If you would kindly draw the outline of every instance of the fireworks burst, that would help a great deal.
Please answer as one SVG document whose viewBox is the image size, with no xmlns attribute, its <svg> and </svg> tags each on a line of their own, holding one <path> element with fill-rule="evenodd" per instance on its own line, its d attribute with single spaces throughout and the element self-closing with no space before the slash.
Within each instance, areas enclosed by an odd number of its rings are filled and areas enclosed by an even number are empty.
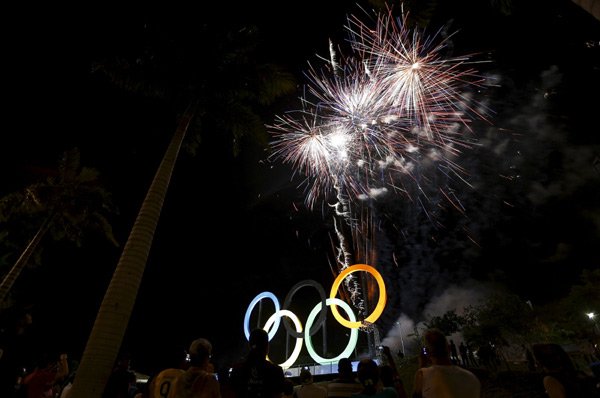
<svg viewBox="0 0 600 398">
<path fill-rule="evenodd" d="M 351 207 L 389 191 L 408 194 L 405 179 L 417 185 L 417 196 L 425 195 L 422 185 L 432 180 L 424 171 L 440 172 L 447 178 L 464 180 L 467 173 L 459 164 L 458 159 L 462 152 L 471 148 L 476 139 L 468 125 L 474 120 L 487 120 L 485 107 L 475 103 L 464 90 L 468 88 L 480 88 L 486 80 L 469 66 L 471 56 L 445 58 L 442 54 L 449 38 L 436 42 L 439 32 L 430 38 L 417 30 L 408 29 L 405 18 L 394 18 L 390 12 L 378 15 L 374 31 L 354 17 L 350 18 L 348 29 L 353 57 L 337 57 L 330 45 L 330 60 L 320 72 L 310 67 L 307 95 L 302 98 L 303 110 L 280 117 L 277 124 L 271 127 L 273 155 L 306 176 L 309 188 L 306 197 L 306 205 L 311 208 L 319 198 L 335 199 L 336 215 L 346 221 L 352 231 L 356 229 Z M 335 226 L 340 242 L 338 263 L 342 270 L 349 265 L 349 254 L 343 235 Z M 462 211 L 462 206 L 452 193 L 439 188 L 452 206 Z M 357 289 L 346 284 L 354 297 Z"/>
</svg>

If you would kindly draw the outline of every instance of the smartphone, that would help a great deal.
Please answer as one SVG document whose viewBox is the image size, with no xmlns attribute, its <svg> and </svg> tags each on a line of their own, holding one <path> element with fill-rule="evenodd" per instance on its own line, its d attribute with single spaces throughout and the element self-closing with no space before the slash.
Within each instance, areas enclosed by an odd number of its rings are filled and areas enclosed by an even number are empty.
<svg viewBox="0 0 600 398">
<path fill-rule="evenodd" d="M 377 350 L 381 351 L 385 348 L 383 346 L 379 346 L 378 345 Z"/>
</svg>

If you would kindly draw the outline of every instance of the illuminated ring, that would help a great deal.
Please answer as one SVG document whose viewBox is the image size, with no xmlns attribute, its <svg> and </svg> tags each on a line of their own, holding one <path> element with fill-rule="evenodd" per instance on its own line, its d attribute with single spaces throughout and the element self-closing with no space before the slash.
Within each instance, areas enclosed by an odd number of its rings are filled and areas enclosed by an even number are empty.
<svg viewBox="0 0 600 398">
<path fill-rule="evenodd" d="M 277 319 L 275 320 L 275 324 L 273 329 L 268 335 L 269 342 L 273 338 L 277 331 L 279 327 L 281 318 L 279 315 L 280 309 L 280 305 L 278 300 L 273 293 L 269 292 L 262 292 L 255 297 L 252 301 L 247 310 L 245 314 L 244 323 L 244 332 L 248 341 L 250 339 L 250 335 L 249 326 L 250 316 L 255 305 L 264 298 L 269 298 L 273 301 L 275 308 L 275 315 L 277 315 Z"/>
<path fill-rule="evenodd" d="M 293 295 L 299 290 L 303 287 L 308 286 L 312 286 L 316 288 L 321 298 L 321 306 L 325 305 L 327 297 L 323 288 L 320 284 L 313 280 L 303 280 L 292 287 L 285 299 L 283 309 L 287 310 L 291 303 Z M 314 326 L 310 328 L 309 333 L 310 336 L 314 335 L 324 323 L 326 319 L 326 311 L 322 311 L 319 316 L 319 317 Z M 290 335 L 297 338 L 302 338 L 304 334 L 300 332 L 295 331 L 291 329 L 289 323 L 284 320 L 283 324 Z"/>
<path fill-rule="evenodd" d="M 374 323 L 383 312 L 387 298 L 385 286 L 383 279 L 379 272 L 372 267 L 364 264 L 357 264 L 347 268 L 338 275 L 332 286 L 330 294 L 330 298 L 335 298 L 340 284 L 348 274 L 358 271 L 365 271 L 371 273 L 377 281 L 379 288 L 379 299 L 374 311 L 363 321 L 366 323 Z M 353 329 L 360 328 L 364 324 L 356 321 L 348 321 L 341 316 L 335 304 L 331 304 L 331 309 L 334 316 L 339 323 L 349 328 Z"/>
<path fill-rule="evenodd" d="M 332 363 L 336 363 L 342 358 L 347 358 L 351 356 L 353 351 L 356 346 L 358 339 L 358 328 L 352 328 L 350 332 L 350 338 L 348 344 L 342 353 L 337 356 L 337 357 L 330 359 L 323 358 L 318 355 L 313 348 L 311 338 L 308 332 L 318 311 L 326 312 L 323 308 L 321 303 L 318 303 L 311 312 L 307 320 L 306 328 L 304 332 L 304 337 L 306 341 L 306 346 L 311 358 L 321 365 L 327 365 Z M 326 305 L 334 308 L 333 302 L 342 307 L 352 322 L 356 321 L 356 318 L 350 306 L 342 300 L 335 298 L 328 298 L 326 301 Z"/>
<path fill-rule="evenodd" d="M 282 316 L 286 316 L 290 318 L 294 322 L 297 331 L 300 336 L 302 336 L 302 326 L 297 316 L 293 312 L 284 309 L 279 312 L 279 317 L 277 313 L 276 313 L 271 316 L 267 321 L 263 329 L 268 332 L 274 322 Z M 284 362 L 278 365 L 285 369 L 289 368 L 297 359 L 300 353 L 302 346 L 303 341 L 302 337 L 296 339 L 296 344 L 292 353 L 288 359 Z"/>
</svg>

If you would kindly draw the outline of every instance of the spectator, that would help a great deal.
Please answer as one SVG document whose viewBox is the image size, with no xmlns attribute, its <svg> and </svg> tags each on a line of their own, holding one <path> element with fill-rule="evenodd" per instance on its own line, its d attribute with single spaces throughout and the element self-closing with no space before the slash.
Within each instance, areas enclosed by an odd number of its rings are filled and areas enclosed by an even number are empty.
<svg viewBox="0 0 600 398">
<path fill-rule="evenodd" d="M 450 350 L 451 356 L 451 360 L 455 366 L 459 364 L 458 354 L 457 353 L 457 348 L 453 341 L 454 340 L 449 340 Z"/>
<path fill-rule="evenodd" d="M 165 398 L 174 397 L 171 393 L 172 386 L 176 378 L 185 372 L 188 367 L 188 355 L 185 349 L 181 347 L 174 347 L 167 354 L 166 362 L 167 368 L 160 371 L 150 382 L 148 390 L 150 398 Z"/>
<path fill-rule="evenodd" d="M 600 396 L 595 379 L 587 376 L 583 373 L 575 369 L 569 357 L 559 344 L 537 344 L 533 345 L 533 354 L 538 364 L 544 373 L 543 384 L 547 394 L 551 398 L 582 397 L 591 398 Z"/>
<path fill-rule="evenodd" d="M 360 361 L 357 368 L 357 372 L 358 378 L 363 388 L 359 393 L 352 394 L 350 398 L 364 398 L 368 397 L 383 398 L 398 398 L 398 394 L 395 388 L 389 387 L 381 388 L 379 383 L 380 379 L 380 375 L 378 366 L 374 360 L 366 358 Z"/>
<path fill-rule="evenodd" d="M 33 326 L 32 307 L 28 307 L 18 310 L 8 310 L 1 314 L 0 323 L 0 397 L 5 398 L 13 398 L 20 387 L 25 376 L 35 368 L 35 356 L 37 351 L 36 344 L 37 337 Z"/>
<path fill-rule="evenodd" d="M 286 378 L 284 381 L 283 398 L 292 398 L 294 395 L 294 384 L 291 379 Z"/>
<path fill-rule="evenodd" d="M 449 347 L 446 338 L 440 330 L 436 329 L 428 329 L 424 334 L 425 350 L 420 352 L 418 369 L 415 375 L 413 398 L 417 398 L 422 397 L 426 398 L 435 397 L 464 398 L 480 398 L 481 386 L 480 382 L 474 374 L 465 369 L 454 365 L 450 357 Z M 426 367 L 427 358 L 431 360 L 432 366 Z"/>
<path fill-rule="evenodd" d="M 391 387 L 395 388 L 400 398 L 404 398 L 407 397 L 404 387 L 403 382 L 398 373 L 394 359 L 388 346 L 382 346 L 382 350 L 383 354 L 388 362 L 380 367 L 380 375 L 381 381 L 384 387 Z"/>
<path fill-rule="evenodd" d="M 74 372 L 69 375 L 68 384 L 64 387 L 60 393 L 60 398 L 70 398 L 71 394 L 70 391 L 72 387 L 76 372 Z"/>
<path fill-rule="evenodd" d="M 135 373 L 129 369 L 131 360 L 129 353 L 125 351 L 121 351 L 118 356 L 116 365 L 113 370 L 105 388 L 102 398 L 126 398 L 130 397 L 130 387 L 131 383 L 135 382 Z"/>
<path fill-rule="evenodd" d="M 230 382 L 235 394 L 236 398 L 278 398 L 282 396 L 285 379 L 282 368 L 266 359 L 269 350 L 268 333 L 261 329 L 255 329 L 250 333 L 249 340 L 250 350 L 245 360 L 234 365 L 231 375 Z"/>
<path fill-rule="evenodd" d="M 348 358 L 341 358 L 338 363 L 338 377 L 328 384 L 327 387 L 328 397 L 337 397 L 341 398 L 348 397 L 352 394 L 362 390 L 362 386 L 356 379 L 353 374 L 352 363 Z"/>
<path fill-rule="evenodd" d="M 468 354 L 468 349 L 466 345 L 462 342 L 459 345 L 459 349 L 461 360 L 463 366 L 470 366 Z"/>
<path fill-rule="evenodd" d="M 489 370 L 496 370 L 495 362 L 493 359 L 493 355 L 492 346 L 488 343 L 484 343 L 479 345 L 478 350 L 478 356 L 480 361 L 480 365 L 484 367 Z"/>
<path fill-rule="evenodd" d="M 52 390 L 53 386 L 69 374 L 69 369 L 66 354 L 60 354 L 60 362 L 55 362 L 50 359 L 50 357 L 44 354 L 38 361 L 35 370 L 25 378 L 23 383 L 26 390 L 26 398 L 38 398 L 43 397 L 48 390 Z"/>
<path fill-rule="evenodd" d="M 230 378 L 230 373 L 231 367 L 222 367 L 217 373 L 219 385 L 220 385 L 220 390 L 221 398 L 235 398 L 235 394 L 231 387 Z M 292 387 L 293 389 L 293 384 Z"/>
<path fill-rule="evenodd" d="M 212 346 L 207 339 L 201 338 L 192 342 L 189 349 L 189 355 L 190 359 L 188 369 L 175 378 L 171 387 L 172 391 L 168 393 L 170 397 L 185 398 L 220 398 L 220 387 L 214 372 L 214 366 L 210 363 Z"/>
<path fill-rule="evenodd" d="M 536 369 L 535 362 L 532 351 L 524 344 L 521 344 L 522 347 L 524 351 L 529 371 L 530 371 L 534 372 Z"/>
<path fill-rule="evenodd" d="M 474 346 L 468 342 L 467 343 L 466 345 L 469 362 L 471 366 L 478 366 L 478 363 L 475 357 L 475 355 L 472 347 Z"/>
<path fill-rule="evenodd" d="M 311 372 L 307 369 L 303 369 L 300 374 L 300 379 L 301 385 L 295 392 L 295 397 L 300 398 L 327 398 L 327 388 L 314 384 L 313 379 Z"/>
</svg>

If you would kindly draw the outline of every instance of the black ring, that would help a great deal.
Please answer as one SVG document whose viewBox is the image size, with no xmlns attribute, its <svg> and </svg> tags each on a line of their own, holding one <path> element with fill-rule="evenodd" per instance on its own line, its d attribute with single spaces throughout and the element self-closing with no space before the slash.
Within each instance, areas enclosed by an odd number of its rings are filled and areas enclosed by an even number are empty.
<svg viewBox="0 0 600 398">
<path fill-rule="evenodd" d="M 318 318 L 309 331 L 310 336 L 314 335 L 324 323 L 326 319 L 327 309 L 325 292 L 322 286 L 317 281 L 307 279 L 299 282 L 288 292 L 284 302 L 283 309 L 287 310 L 292 300 L 294 294 L 303 287 L 307 286 L 311 286 L 315 287 L 321 296 L 322 308 Z M 288 333 L 289 334 L 296 338 L 304 338 L 304 333 L 293 330 L 289 324 L 289 319 L 282 319 L 283 323 Z"/>
</svg>

